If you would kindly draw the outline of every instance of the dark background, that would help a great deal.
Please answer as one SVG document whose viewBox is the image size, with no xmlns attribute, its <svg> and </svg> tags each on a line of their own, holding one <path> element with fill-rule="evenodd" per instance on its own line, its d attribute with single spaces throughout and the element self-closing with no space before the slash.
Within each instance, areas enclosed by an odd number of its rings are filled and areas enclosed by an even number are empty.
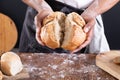
<svg viewBox="0 0 120 80">
<path fill-rule="evenodd" d="M 103 14 L 103 18 L 105 29 L 105 33 L 111 49 L 116 49 L 116 50 L 120 49 L 120 36 L 119 38 L 120 32 L 120 3 L 119 3 L 116 5 L 111 9 L 105 13 Z M 15 23 L 17 27 L 18 33 L 19 35 L 17 43 L 15 47 L 17 48 L 19 44 L 19 41 L 21 32 L 24 19 L 27 6 L 28 5 L 24 4 L 21 0 L 11 0 L 13 1 L 9 0 L 0 0 L 0 12 L 5 14 L 9 16 Z"/>
</svg>

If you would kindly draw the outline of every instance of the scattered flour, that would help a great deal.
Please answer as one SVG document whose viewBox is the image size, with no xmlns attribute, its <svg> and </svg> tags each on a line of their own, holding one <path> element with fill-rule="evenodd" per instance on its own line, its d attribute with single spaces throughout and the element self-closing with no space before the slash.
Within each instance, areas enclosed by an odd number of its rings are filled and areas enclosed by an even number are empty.
<svg viewBox="0 0 120 80">
<path fill-rule="evenodd" d="M 74 64 L 74 61 L 66 59 L 65 59 L 62 64 Z"/>
<path fill-rule="evenodd" d="M 61 74 L 60 77 L 63 78 L 66 76 L 63 74 Z"/>
<path fill-rule="evenodd" d="M 84 66 L 79 70 L 78 71 L 85 73 L 91 72 L 94 73 L 99 69 L 94 65 L 90 65 L 88 66 Z"/>
<path fill-rule="evenodd" d="M 47 65 L 53 69 L 57 69 L 58 65 L 49 65 L 51 64 Z"/>
<path fill-rule="evenodd" d="M 86 60 L 86 55 L 85 54 L 81 54 L 77 56 L 84 60 Z"/>
<path fill-rule="evenodd" d="M 99 68 L 95 66 L 97 65 L 92 64 L 88 64 L 86 65 L 82 63 L 83 64 L 78 64 L 79 66 L 77 68 L 73 67 L 75 64 L 81 62 L 79 61 L 87 62 L 87 58 L 85 54 L 75 55 L 77 54 L 70 54 L 68 55 L 64 53 L 60 54 L 60 58 L 58 55 L 59 54 L 54 54 L 56 53 L 52 54 L 56 56 L 52 58 L 56 60 L 58 59 L 58 58 L 62 60 L 64 60 L 59 62 L 61 63 L 57 64 L 53 62 L 52 62 L 45 66 L 40 67 L 36 66 L 34 66 L 30 63 L 31 64 L 25 64 L 24 67 L 27 71 L 32 73 L 33 76 L 37 76 L 35 75 L 39 76 L 44 79 L 44 77 L 45 79 L 47 75 L 49 77 L 45 80 L 57 80 L 58 78 L 63 79 L 67 76 L 65 75 L 69 75 L 69 74 L 71 75 L 82 74 L 84 75 L 90 73 L 95 74 L 99 69 Z M 96 74 L 97 75 L 96 80 L 102 80 L 101 76 L 100 76 Z M 32 56 L 28 56 L 28 59 L 33 59 L 32 58 Z M 43 55 L 45 54 L 41 53 L 39 55 Z M 108 79 L 106 78 L 106 80 L 110 80 Z M 36 52 L 37 56 L 38 54 L 38 52 L 37 54 Z M 62 58 L 65 57 L 65 59 Z M 30 60 L 28 61 L 32 62 Z M 57 71 L 59 72 L 56 72 Z"/>
</svg>

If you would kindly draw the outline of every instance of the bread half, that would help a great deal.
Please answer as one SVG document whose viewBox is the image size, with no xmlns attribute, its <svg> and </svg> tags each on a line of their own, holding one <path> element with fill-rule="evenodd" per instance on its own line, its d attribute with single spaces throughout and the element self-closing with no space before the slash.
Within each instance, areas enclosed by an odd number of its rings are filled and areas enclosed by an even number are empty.
<svg viewBox="0 0 120 80">
<path fill-rule="evenodd" d="M 60 12 L 53 12 L 53 13 L 46 17 L 43 21 L 43 27 L 41 28 L 41 32 L 40 37 L 41 35 L 41 40 L 43 41 L 45 45 L 53 49 L 58 48 L 61 46 L 62 36 L 63 38 L 63 32 L 62 32 L 64 27 L 65 17 L 66 17 L 64 13 Z"/>
<path fill-rule="evenodd" d="M 20 72 L 23 68 L 23 66 L 20 58 L 16 53 L 12 52 L 8 52 L 4 53 L 1 57 L 1 69 L 4 74 L 11 76 L 13 76 Z"/>
<path fill-rule="evenodd" d="M 74 12 L 73 12 L 69 14 L 68 14 L 65 21 L 65 33 L 63 42 L 61 47 L 67 50 L 71 50 L 71 51 L 75 49 L 79 46 L 85 41 L 86 37 L 86 33 L 84 33 L 83 28 L 85 26 L 85 22 L 83 18 L 78 14 Z"/>
</svg>

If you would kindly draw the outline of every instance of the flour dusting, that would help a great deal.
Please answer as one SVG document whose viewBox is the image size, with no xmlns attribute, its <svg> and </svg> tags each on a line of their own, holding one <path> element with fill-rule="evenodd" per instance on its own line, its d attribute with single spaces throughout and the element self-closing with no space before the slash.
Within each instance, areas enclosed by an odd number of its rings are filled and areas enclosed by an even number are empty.
<svg viewBox="0 0 120 80">
<path fill-rule="evenodd" d="M 104 76 L 107 77 L 103 79 L 101 75 L 102 75 L 104 74 L 95 73 L 101 70 L 95 65 L 94 60 L 93 58 L 89 59 L 89 57 L 87 55 L 83 54 L 78 54 L 80 55 L 74 54 L 64 54 L 66 53 L 59 54 L 53 53 L 55 54 L 50 54 L 46 55 L 42 53 L 38 54 L 39 53 L 35 53 L 35 55 L 29 55 L 26 60 L 28 64 L 24 64 L 24 68 L 30 73 L 32 77 L 36 77 L 37 76 L 44 80 L 89 80 L 87 79 L 96 80 L 109 80 L 108 76 Z M 110 79 L 113 80 L 115 79 Z"/>
</svg>

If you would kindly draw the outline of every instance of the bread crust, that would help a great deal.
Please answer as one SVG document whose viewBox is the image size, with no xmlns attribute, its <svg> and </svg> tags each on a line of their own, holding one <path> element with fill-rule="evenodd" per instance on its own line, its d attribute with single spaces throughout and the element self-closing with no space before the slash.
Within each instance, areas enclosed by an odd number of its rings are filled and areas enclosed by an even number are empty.
<svg viewBox="0 0 120 80">
<path fill-rule="evenodd" d="M 43 21 L 43 27 L 41 29 L 41 35 L 40 33 L 41 39 L 45 45 L 53 49 L 58 48 L 62 45 L 60 43 L 62 38 L 61 38 L 63 35 L 62 31 L 64 30 L 62 30 L 64 27 L 64 23 L 65 17 L 66 17 L 64 13 L 60 12 L 55 12 L 51 14 L 46 17 Z"/>
<path fill-rule="evenodd" d="M 46 25 L 43 27 L 42 27 L 41 31 L 42 29 L 41 34 L 41 38 L 42 40 L 45 44 L 47 46 L 54 49 L 55 48 L 61 47 L 60 46 L 59 40 L 55 37 L 54 28 L 56 27 L 54 22 L 53 22 L 51 23 L 50 23 Z"/>
<path fill-rule="evenodd" d="M 13 76 L 20 72 L 23 68 L 23 66 L 19 56 L 16 54 L 12 52 L 8 52 L 4 53 L 1 57 L 1 69 L 4 74 L 11 76 Z"/>
<path fill-rule="evenodd" d="M 64 49 L 72 51 L 73 50 L 80 46 L 85 40 L 86 39 L 86 35 L 83 30 L 82 28 L 85 26 L 85 22 L 82 17 L 78 14 L 74 12 L 73 12 L 69 14 L 68 14 L 66 19 L 65 22 L 65 31 L 64 40 L 62 45 L 62 49 L 63 47 Z"/>
</svg>

